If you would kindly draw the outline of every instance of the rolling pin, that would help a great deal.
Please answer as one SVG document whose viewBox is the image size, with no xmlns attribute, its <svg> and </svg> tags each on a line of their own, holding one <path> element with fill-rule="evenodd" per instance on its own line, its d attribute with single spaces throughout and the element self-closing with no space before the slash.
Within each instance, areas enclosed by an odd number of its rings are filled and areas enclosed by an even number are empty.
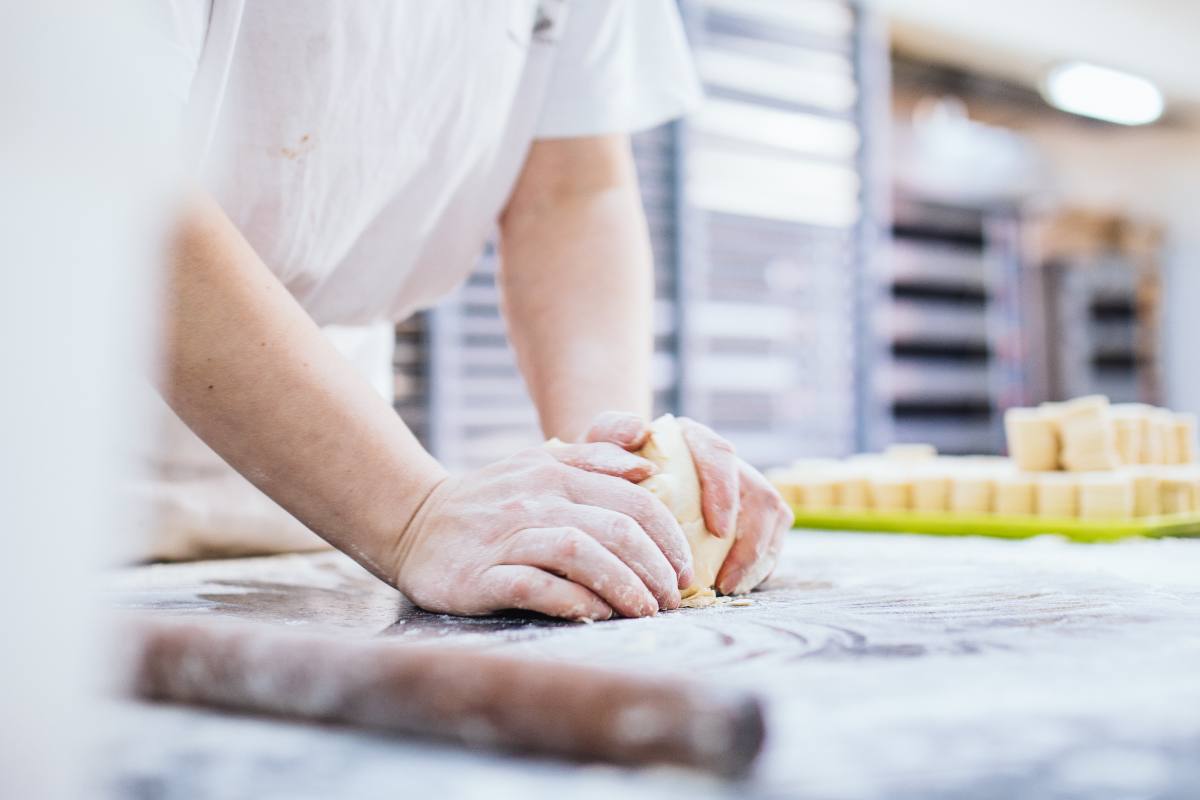
<svg viewBox="0 0 1200 800">
<path fill-rule="evenodd" d="M 765 730 L 760 703 L 750 695 L 551 661 L 523 659 L 458 648 L 407 645 L 383 640 L 304 634 L 263 625 L 175 620 L 133 621 L 123 639 L 130 649 L 131 693 L 142 698 L 347 725 L 402 734 L 434 737 L 470 745 L 621 764 L 677 764 L 732 777 L 746 773 L 761 748 Z"/>
</svg>

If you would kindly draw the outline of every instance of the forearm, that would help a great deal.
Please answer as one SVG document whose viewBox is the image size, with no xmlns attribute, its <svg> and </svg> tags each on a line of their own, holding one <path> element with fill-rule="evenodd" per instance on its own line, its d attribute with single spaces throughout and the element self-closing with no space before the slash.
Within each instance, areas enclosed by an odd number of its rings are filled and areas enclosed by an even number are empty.
<svg viewBox="0 0 1200 800">
<path fill-rule="evenodd" d="M 422 501 L 446 473 L 423 449 L 389 406 L 336 351 L 212 201 L 204 198 L 187 210 L 173 249 L 166 293 L 164 395 L 189 426 L 234 467 L 313 530 L 386 581 L 394 582 L 393 565 L 400 532 Z"/>
<path fill-rule="evenodd" d="M 645 416 L 651 412 L 651 383 L 653 275 L 648 236 L 631 157 L 625 137 L 537 143 L 501 226 L 501 286 L 506 320 L 519 363 L 539 412 L 544 434 L 567 440 L 579 439 L 597 413 L 614 409 Z M 561 163 L 579 156 L 587 164 L 582 175 Z M 571 181 L 552 177 L 571 173 Z"/>
</svg>

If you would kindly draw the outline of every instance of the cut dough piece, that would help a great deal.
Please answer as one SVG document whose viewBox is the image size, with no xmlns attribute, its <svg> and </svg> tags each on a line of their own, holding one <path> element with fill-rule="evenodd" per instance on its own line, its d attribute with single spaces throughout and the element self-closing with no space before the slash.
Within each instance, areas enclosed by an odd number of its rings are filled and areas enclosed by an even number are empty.
<svg viewBox="0 0 1200 800">
<path fill-rule="evenodd" d="M 1154 407 L 1140 403 L 1125 403 L 1112 405 L 1113 414 L 1132 418 L 1137 420 L 1138 428 L 1139 451 L 1136 463 L 1144 465 L 1158 464 L 1162 462 L 1162 445 L 1154 423 Z"/>
<path fill-rule="evenodd" d="M 862 511 L 868 509 L 870 502 L 868 480 L 860 475 L 844 475 L 836 479 L 835 486 L 835 500 L 837 508 L 848 511 Z"/>
<path fill-rule="evenodd" d="M 1137 411 L 1129 411 L 1114 408 L 1112 414 L 1115 444 L 1120 462 L 1124 465 L 1132 465 L 1140 463 L 1142 455 L 1142 442 L 1144 414 Z"/>
<path fill-rule="evenodd" d="M 1197 418 L 1195 414 L 1185 412 L 1174 414 L 1174 430 L 1177 450 L 1178 464 L 1191 464 L 1197 462 L 1197 449 L 1196 445 L 1197 429 Z"/>
<path fill-rule="evenodd" d="M 1077 516 L 1078 500 L 1077 476 L 1050 473 L 1038 476 L 1036 484 L 1036 514 L 1041 517 L 1070 518 Z"/>
<path fill-rule="evenodd" d="M 1036 485 L 1035 478 L 1031 475 L 1002 476 L 996 480 L 994 491 L 993 509 L 996 514 L 1003 515 L 1032 516 L 1036 511 Z"/>
<path fill-rule="evenodd" d="M 733 537 L 719 538 L 706 529 L 701 510 L 701 488 L 696 468 L 677 419 L 668 414 L 657 419 L 650 426 L 650 438 L 639 454 L 656 465 L 660 471 L 640 484 L 661 500 L 669 509 L 682 528 L 692 553 L 695 578 L 692 584 L 681 592 L 684 600 L 712 590 L 717 574 L 734 542 Z"/>
<path fill-rule="evenodd" d="M 796 485 L 796 492 L 799 508 L 816 511 L 832 509 L 836 504 L 835 493 L 836 485 L 833 479 L 828 477 L 808 475 L 799 479 Z"/>
<path fill-rule="evenodd" d="M 876 511 L 887 512 L 909 510 L 912 506 L 912 497 L 913 483 L 912 479 L 895 476 L 876 475 L 871 477 L 868 487 L 871 508 Z"/>
<path fill-rule="evenodd" d="M 1161 439 L 1158 435 L 1152 408 L 1147 406 L 1142 408 L 1141 421 L 1141 451 L 1139 463 L 1147 465 L 1157 465 L 1163 463 L 1163 447 Z"/>
<path fill-rule="evenodd" d="M 906 462 L 928 462 L 937 458 L 937 450 L 932 444 L 910 443 L 908 444 L 893 444 L 888 446 L 884 453 L 884 457 L 891 460 Z"/>
<path fill-rule="evenodd" d="M 1134 497 L 1134 515 L 1138 517 L 1156 516 L 1161 513 L 1160 486 L 1160 480 L 1153 470 L 1140 467 L 1131 473 Z"/>
<path fill-rule="evenodd" d="M 950 498 L 950 510 L 956 513 L 965 514 L 987 514 L 991 512 L 993 501 L 993 479 L 985 475 L 968 474 L 955 476 L 951 481 Z"/>
<path fill-rule="evenodd" d="M 833 478 L 815 474 L 803 469 L 792 468 L 774 472 L 769 475 L 769 480 L 777 489 L 785 501 L 794 509 L 821 510 L 832 508 L 836 502 L 836 484 Z"/>
<path fill-rule="evenodd" d="M 1175 415 L 1168 410 L 1155 408 L 1152 413 L 1153 427 L 1160 444 L 1161 459 L 1160 463 L 1168 465 L 1181 464 L 1180 442 L 1175 429 Z"/>
<path fill-rule="evenodd" d="M 912 486 L 912 510 L 923 512 L 946 512 L 950 505 L 950 480 L 946 475 L 932 472 L 928 472 L 914 476 Z"/>
<path fill-rule="evenodd" d="M 1079 477 L 1079 517 L 1087 519 L 1126 519 L 1133 516 L 1135 508 L 1135 499 L 1133 483 L 1128 475 L 1116 472 L 1083 473 Z"/>
<path fill-rule="evenodd" d="M 1102 471 L 1115 469 L 1119 462 L 1109 405 L 1106 396 L 1095 395 L 1076 399 L 1064 404 L 1057 412 L 1058 431 L 1061 443 L 1060 461 L 1063 468 L 1072 471 Z"/>
<path fill-rule="evenodd" d="M 1161 514 L 1176 514 L 1189 513 L 1199 510 L 1200 481 L 1194 471 L 1175 468 L 1164 468 L 1159 473 L 1159 488 L 1160 508 Z"/>
<path fill-rule="evenodd" d="M 1059 445 L 1057 428 L 1054 415 L 1044 409 L 1022 408 L 1010 408 L 1005 413 L 1005 427 L 1008 450 L 1013 461 L 1020 470 L 1033 472 L 1058 470 L 1059 465 Z"/>
</svg>

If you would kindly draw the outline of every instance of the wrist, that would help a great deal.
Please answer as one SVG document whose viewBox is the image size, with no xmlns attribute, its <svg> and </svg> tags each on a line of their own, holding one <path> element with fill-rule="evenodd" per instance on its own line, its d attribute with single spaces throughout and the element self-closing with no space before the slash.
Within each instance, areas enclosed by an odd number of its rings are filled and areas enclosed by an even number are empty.
<svg viewBox="0 0 1200 800">
<path fill-rule="evenodd" d="M 562 413 L 546 420 L 542 427 L 547 439 L 556 438 L 567 443 L 582 443 L 588 441 L 589 434 L 601 418 L 620 417 L 630 420 L 637 420 L 644 423 L 651 418 L 646 409 L 650 404 L 632 403 L 612 403 L 601 406 L 592 404 L 573 412 Z M 636 431 L 631 431 L 631 435 L 636 435 Z"/>
<path fill-rule="evenodd" d="M 450 479 L 449 473 L 437 463 L 436 469 L 429 472 L 409 496 L 408 512 L 398 517 L 393 516 L 383 532 L 386 557 L 382 566 L 385 574 L 380 577 L 403 593 L 403 577 L 412 552 L 426 527 L 425 523 L 431 512 L 440 502 L 441 489 L 446 486 Z"/>
</svg>

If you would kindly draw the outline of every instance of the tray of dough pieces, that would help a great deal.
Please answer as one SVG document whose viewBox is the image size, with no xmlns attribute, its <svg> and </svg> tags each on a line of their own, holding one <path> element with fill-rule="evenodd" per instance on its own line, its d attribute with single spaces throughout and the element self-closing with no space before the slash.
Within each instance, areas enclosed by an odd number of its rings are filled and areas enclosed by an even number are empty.
<svg viewBox="0 0 1200 800">
<path fill-rule="evenodd" d="M 856 531 L 886 533 L 912 533 L 951 536 L 986 536 L 1019 539 L 1043 535 L 1059 535 L 1078 542 L 1108 542 L 1133 537 L 1200 536 L 1200 513 L 1186 513 L 1122 520 L 1089 520 L 1074 518 L 1059 519 L 1024 515 L 966 514 L 951 512 L 888 512 L 828 510 L 808 510 L 796 508 L 794 528 Z"/>
<path fill-rule="evenodd" d="M 853 456 L 845 460 L 809 459 L 769 472 L 769 478 L 796 514 L 796 527 L 803 528 L 1025 538 L 1052 533 L 1082 542 L 1106 542 L 1129 537 L 1200 536 L 1200 458 L 1197 450 L 1197 416 L 1136 404 L 1112 405 L 1101 395 L 1031 408 L 1010 408 L 1005 414 L 1007 456 L 940 456 L 931 444 L 896 444 L 882 453 Z"/>
</svg>

